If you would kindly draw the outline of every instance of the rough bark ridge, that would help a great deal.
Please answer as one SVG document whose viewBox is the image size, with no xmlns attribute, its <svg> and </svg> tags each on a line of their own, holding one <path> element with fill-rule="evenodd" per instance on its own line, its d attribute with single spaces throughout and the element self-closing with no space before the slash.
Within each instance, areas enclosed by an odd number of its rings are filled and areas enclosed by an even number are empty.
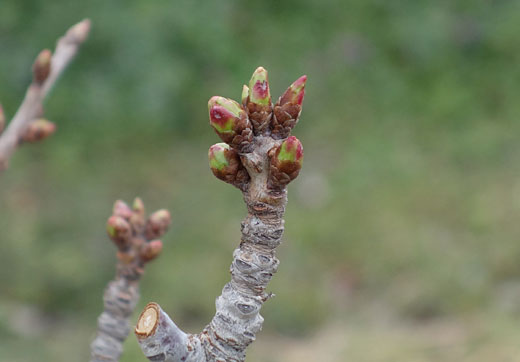
<svg viewBox="0 0 520 362">
<path fill-rule="evenodd" d="M 70 28 L 65 35 L 58 40 L 54 54 L 48 49 L 43 50 L 37 57 L 33 66 L 33 80 L 26 93 L 24 100 L 3 134 L 5 119 L 1 104 L 0 108 L 0 172 L 7 168 L 9 159 L 17 147 L 24 142 L 36 142 L 48 137 L 55 131 L 55 124 L 43 118 L 43 101 L 60 76 L 77 53 L 81 44 L 85 41 L 90 30 L 90 20 L 86 19 Z"/>
<path fill-rule="evenodd" d="M 107 231 L 109 236 L 118 248 L 117 255 L 118 259 L 116 275 L 115 279 L 108 284 L 104 294 L 104 310 L 98 319 L 98 328 L 97 335 L 91 346 L 91 361 L 118 361 L 123 350 L 122 345 L 130 331 L 129 319 L 139 299 L 139 282 L 144 270 L 145 264 L 158 256 L 162 249 L 162 242 L 154 239 L 165 233 L 170 223 L 170 213 L 166 210 L 160 210 L 153 213 L 146 221 L 144 214 L 144 205 L 138 197 L 131 208 L 123 202 L 119 200 L 115 203 L 112 216 L 107 221 Z"/>
<path fill-rule="evenodd" d="M 279 262 L 275 255 L 275 249 L 280 243 L 284 228 L 283 217 L 287 200 L 286 185 L 298 175 L 303 159 L 303 150 L 300 142 L 293 136 L 286 138 L 299 117 L 306 78 L 302 77 L 292 84 L 274 106 L 279 119 L 273 111 L 266 71 L 260 67 L 255 72 L 248 87 L 244 86 L 242 104 L 220 97 L 213 97 L 209 103 L 210 123 L 221 138 L 228 143 L 215 144 L 210 148 L 209 155 L 210 166 L 215 176 L 237 187 L 242 191 L 248 214 L 241 224 L 242 235 L 240 244 L 233 254 L 234 258 L 230 268 L 231 281 L 225 285 L 220 296 L 216 299 L 216 315 L 200 334 L 187 334 L 180 330 L 162 309 L 155 303 L 148 304 L 139 318 L 135 332 L 145 356 L 152 361 L 245 361 L 246 347 L 254 341 L 257 333 L 261 330 L 263 319 L 259 312 L 262 305 L 272 295 L 265 291 L 268 283 L 277 269 Z M 286 108 L 293 112 L 284 112 Z"/>
</svg>

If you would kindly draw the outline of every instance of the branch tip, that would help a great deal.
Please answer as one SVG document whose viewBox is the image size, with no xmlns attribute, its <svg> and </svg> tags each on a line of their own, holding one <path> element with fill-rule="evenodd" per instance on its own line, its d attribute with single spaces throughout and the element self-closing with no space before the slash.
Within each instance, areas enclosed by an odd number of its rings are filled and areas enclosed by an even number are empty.
<svg viewBox="0 0 520 362">
<path fill-rule="evenodd" d="M 89 34 L 91 27 L 91 20 L 87 18 L 72 26 L 67 32 L 66 37 L 70 36 L 73 40 L 74 42 L 79 43 L 83 43 L 87 38 Z"/>
<path fill-rule="evenodd" d="M 159 305 L 153 302 L 151 302 L 146 305 L 144 309 L 141 313 L 138 319 L 137 324 L 135 328 L 135 333 L 139 339 L 148 337 L 154 334 L 158 324 L 160 312 Z"/>
</svg>

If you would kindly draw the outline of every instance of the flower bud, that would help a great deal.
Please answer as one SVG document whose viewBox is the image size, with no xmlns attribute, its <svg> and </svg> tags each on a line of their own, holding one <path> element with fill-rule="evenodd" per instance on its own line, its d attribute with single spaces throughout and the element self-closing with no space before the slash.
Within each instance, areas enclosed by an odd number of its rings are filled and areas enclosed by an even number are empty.
<svg viewBox="0 0 520 362">
<path fill-rule="evenodd" d="M 45 49 L 40 52 L 35 61 L 33 65 L 33 80 L 36 84 L 41 85 L 47 78 L 50 73 L 51 67 L 51 62 L 52 54 L 50 50 Z"/>
<path fill-rule="evenodd" d="M 208 154 L 210 168 L 216 177 L 226 182 L 234 185 L 238 187 L 245 184 L 248 180 L 249 176 L 247 172 L 244 168 L 240 160 L 239 154 L 226 143 L 219 143 L 210 147 Z"/>
<path fill-rule="evenodd" d="M 162 209 L 155 212 L 149 216 L 146 226 L 146 239 L 154 239 L 159 237 L 163 235 L 168 229 L 171 222 L 171 216 L 168 210 Z"/>
<path fill-rule="evenodd" d="M 5 120 L 6 122 L 5 116 L 2 105 L 0 103 L 0 133 L 4 130 L 5 124 Z"/>
<path fill-rule="evenodd" d="M 133 228 L 136 233 L 140 233 L 144 230 L 145 222 L 145 210 L 144 205 L 142 201 L 138 196 L 137 198 L 135 198 L 132 206 L 133 212 L 130 218 L 130 222 Z"/>
<path fill-rule="evenodd" d="M 138 214 L 144 215 L 145 210 L 143 201 L 138 197 L 136 197 L 133 202 L 132 207 L 133 211 Z"/>
<path fill-rule="evenodd" d="M 55 124 L 45 119 L 38 119 L 31 122 L 26 129 L 22 136 L 22 141 L 32 143 L 40 141 L 48 137 L 54 133 L 56 128 Z"/>
<path fill-rule="evenodd" d="M 119 216 L 113 215 L 108 219 L 107 224 L 107 232 L 112 241 L 121 249 L 125 249 L 129 245 L 131 234 L 131 227 L 129 223 L 123 218 Z"/>
<path fill-rule="evenodd" d="M 268 79 L 268 74 L 266 70 L 262 67 L 258 67 L 253 74 L 249 84 L 249 101 L 256 104 L 261 105 L 269 105 L 271 100 Z"/>
<path fill-rule="evenodd" d="M 303 101 L 305 90 L 305 85 L 307 80 L 307 76 L 303 75 L 294 82 L 291 85 L 280 98 L 277 104 L 282 105 L 289 103 L 297 104 L 301 106 Z"/>
<path fill-rule="evenodd" d="M 271 153 L 270 181 L 272 186 L 284 186 L 297 177 L 302 165 L 303 159 L 303 148 L 301 142 L 296 137 L 292 136 L 282 142 L 282 144 Z"/>
<path fill-rule="evenodd" d="M 117 200 L 114 204 L 113 209 L 113 215 L 119 216 L 127 220 L 129 220 L 132 215 L 132 210 L 126 203 L 121 200 Z"/>
<path fill-rule="evenodd" d="M 307 78 L 306 74 L 296 80 L 285 92 L 274 106 L 274 116 L 272 122 L 271 121 L 272 134 L 275 139 L 281 139 L 287 137 L 292 129 L 298 121 L 300 114 L 305 91 L 305 85 Z"/>
<path fill-rule="evenodd" d="M 258 67 L 253 74 L 249 84 L 248 97 L 246 106 L 250 120 L 253 125 L 255 135 L 256 134 L 261 134 L 266 130 L 271 119 L 272 113 L 271 97 L 270 94 L 267 71 L 262 67 Z"/>
<path fill-rule="evenodd" d="M 243 85 L 242 93 L 241 98 L 241 102 L 244 107 L 246 107 L 247 103 L 247 101 L 249 94 L 249 87 L 247 85 Z"/>
<path fill-rule="evenodd" d="M 147 262 L 152 260 L 156 258 L 161 253 L 163 245 L 161 240 L 153 240 L 149 242 L 144 244 L 143 244 L 139 251 L 139 255 L 141 259 L 143 262 Z"/>
<path fill-rule="evenodd" d="M 215 96 L 209 100 L 208 105 L 210 121 L 210 124 L 222 140 L 230 144 L 240 150 L 245 152 L 250 145 L 252 138 L 251 124 L 248 119 L 246 113 L 238 103 L 232 100 L 223 97 Z"/>
</svg>

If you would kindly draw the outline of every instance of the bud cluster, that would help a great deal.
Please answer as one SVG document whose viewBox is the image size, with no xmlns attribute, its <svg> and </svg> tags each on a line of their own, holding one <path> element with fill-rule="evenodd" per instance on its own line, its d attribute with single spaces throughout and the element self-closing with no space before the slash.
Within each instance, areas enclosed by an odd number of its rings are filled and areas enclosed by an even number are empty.
<svg viewBox="0 0 520 362">
<path fill-rule="evenodd" d="M 162 249 L 162 241 L 157 239 L 163 235 L 167 230 L 171 222 L 171 217 L 169 211 L 164 209 L 159 210 L 153 213 L 146 220 L 144 205 L 140 198 L 136 198 L 131 208 L 124 202 L 120 200 L 116 201 L 113 208 L 113 214 L 109 218 L 107 222 L 107 232 L 110 238 L 118 248 L 118 259 L 125 264 L 129 264 L 135 261 L 139 265 L 154 259 L 159 255 Z"/>
<path fill-rule="evenodd" d="M 283 187 L 298 175 L 303 159 L 303 149 L 300 141 L 293 137 L 289 137 L 291 130 L 297 123 L 301 112 L 305 91 L 307 76 L 302 76 L 292 83 L 273 106 L 272 104 L 267 71 L 262 67 L 258 67 L 253 74 L 248 85 L 243 86 L 240 104 L 230 99 L 214 96 L 208 102 L 210 124 L 225 143 L 214 144 L 209 150 L 208 155 L 211 170 L 216 177 L 243 190 L 247 187 L 250 177 L 247 171 L 242 164 L 243 157 L 247 157 L 259 144 L 254 142 L 260 142 L 270 135 L 278 146 L 270 150 L 269 184 L 271 188 Z"/>
</svg>

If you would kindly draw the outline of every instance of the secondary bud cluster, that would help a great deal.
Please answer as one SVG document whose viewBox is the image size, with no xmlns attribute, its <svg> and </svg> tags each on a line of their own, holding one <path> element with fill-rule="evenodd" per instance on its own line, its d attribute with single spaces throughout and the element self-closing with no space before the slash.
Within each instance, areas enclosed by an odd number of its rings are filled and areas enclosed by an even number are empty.
<svg viewBox="0 0 520 362">
<path fill-rule="evenodd" d="M 167 230 L 171 222 L 171 217 L 168 210 L 162 209 L 154 212 L 145 220 L 145 210 L 143 202 L 140 198 L 136 198 L 131 208 L 121 200 L 116 201 L 113 208 L 113 214 L 109 218 L 107 222 L 107 232 L 110 238 L 118 248 L 118 258 L 123 264 L 128 265 L 135 262 L 139 265 L 143 264 L 157 257 L 160 253 L 162 249 L 162 241 L 157 239 L 163 235 Z"/>
<path fill-rule="evenodd" d="M 40 52 L 35 61 L 33 65 L 33 82 L 39 85 L 43 84 L 48 77 L 50 73 L 51 69 L 51 63 L 52 53 L 49 49 L 45 49 Z"/>
<path fill-rule="evenodd" d="M 54 123 L 42 118 L 32 121 L 25 130 L 21 138 L 21 140 L 25 142 L 34 143 L 42 140 L 47 138 L 53 134 L 56 130 L 56 126 Z"/>
<path fill-rule="evenodd" d="M 270 181 L 272 185 L 277 185 L 284 186 L 297 177 L 301 168 L 303 161 L 303 147 L 300 141 L 296 137 L 292 136 L 282 142 L 280 146 L 270 152 L 271 159 L 270 164 Z"/>
</svg>

